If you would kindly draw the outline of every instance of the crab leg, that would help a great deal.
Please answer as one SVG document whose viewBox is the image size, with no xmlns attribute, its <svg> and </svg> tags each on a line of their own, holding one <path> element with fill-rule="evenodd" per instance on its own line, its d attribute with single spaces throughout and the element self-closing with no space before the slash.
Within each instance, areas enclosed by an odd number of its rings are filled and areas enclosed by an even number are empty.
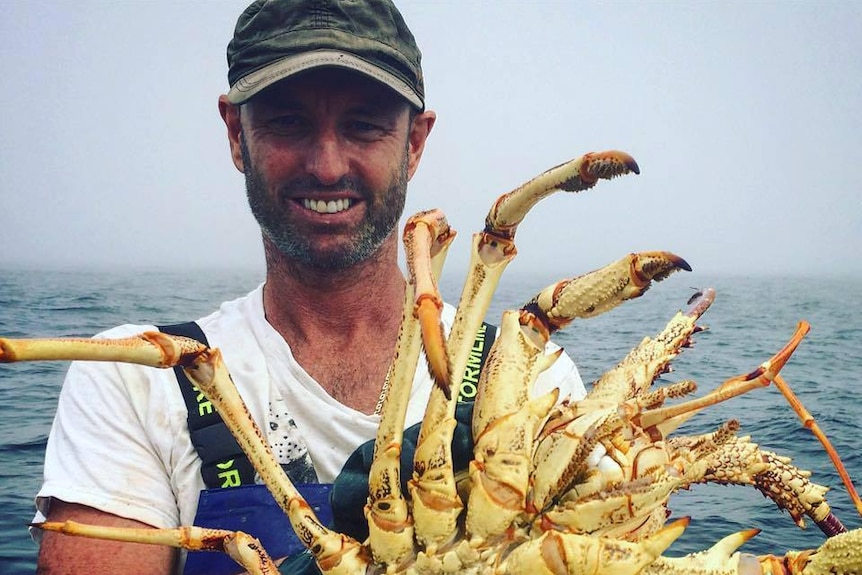
<svg viewBox="0 0 862 575">
<path fill-rule="evenodd" d="M 544 351 L 548 336 L 547 330 L 533 314 L 523 311 L 504 313 L 499 336 L 495 342 L 480 380 L 472 421 L 475 459 L 470 463 L 469 472 L 472 481 L 466 523 L 467 530 L 476 541 L 503 533 L 515 517 L 524 510 L 531 466 L 533 443 L 537 428 L 557 401 L 558 389 L 529 402 L 529 392 L 538 375 L 553 364 L 561 352 L 546 355 Z"/>
<path fill-rule="evenodd" d="M 805 527 L 804 515 L 808 515 L 828 537 L 847 530 L 834 515 L 825 498 L 828 488 L 810 482 L 810 472 L 796 468 L 788 458 L 761 449 L 747 437 L 736 437 L 723 443 L 718 450 L 706 456 L 713 471 L 696 480 L 696 482 L 714 482 L 722 484 L 745 485 L 754 486 L 766 497 L 774 501 L 779 508 L 788 511 L 796 524 L 801 528 Z M 701 438 L 675 437 L 668 440 L 668 446 L 677 456 L 683 466 L 705 459 L 703 455 L 690 453 L 692 446 L 700 442 Z M 738 429 L 738 422 L 732 421 L 733 425 Z"/>
<path fill-rule="evenodd" d="M 431 550 L 452 539 L 456 531 L 457 518 L 463 506 L 457 492 L 452 469 L 451 442 L 455 426 L 454 415 L 457 398 L 469 358 L 470 345 L 484 318 L 500 277 L 517 252 L 514 243 L 515 230 L 532 206 L 545 197 L 559 190 L 580 191 L 594 186 L 599 179 L 609 179 L 631 172 L 640 173 L 636 163 L 629 155 L 622 152 L 612 151 L 588 154 L 547 171 L 498 199 L 489 211 L 484 231 L 474 235 L 469 272 L 447 343 L 449 358 L 428 359 L 432 365 L 448 362 L 451 394 L 445 388 L 432 390 L 419 435 L 414 464 L 414 476 L 409 485 L 414 505 L 417 538 Z M 426 343 L 426 352 L 430 355 L 443 346 L 431 347 Z"/>
<path fill-rule="evenodd" d="M 30 341 L 20 344 L 14 340 L 0 340 L 5 362 L 18 359 L 39 360 L 50 360 L 74 358 L 135 363 L 158 367 L 168 367 L 175 358 L 198 388 L 212 403 L 290 521 L 300 541 L 311 550 L 322 571 L 328 574 L 353 574 L 363 572 L 369 560 L 360 544 L 351 538 L 333 532 L 322 525 L 275 459 L 268 444 L 259 428 L 252 418 L 232 381 L 217 349 L 200 349 L 202 345 L 187 338 L 166 335 L 160 332 L 147 332 L 138 337 L 121 340 L 116 344 L 109 340 L 64 340 L 53 340 L 44 346 Z"/>
<path fill-rule="evenodd" d="M 487 216 L 485 230 L 499 237 L 513 238 L 518 226 L 529 211 L 537 202 L 556 191 L 579 192 L 593 187 L 601 179 L 610 179 L 630 173 L 640 174 L 640 170 L 636 162 L 629 154 L 619 151 L 606 151 L 586 154 L 579 158 L 566 162 L 548 170 L 512 191 L 498 198 Z"/>
<path fill-rule="evenodd" d="M 654 427 L 658 429 L 661 437 L 665 437 L 683 421 L 677 416 L 690 416 L 708 406 L 714 405 L 733 398 L 758 388 L 768 386 L 789 359 L 810 329 L 810 325 L 804 321 L 799 323 L 796 331 L 789 342 L 774 356 L 762 364 L 755 370 L 747 374 L 729 379 L 716 389 L 701 398 L 678 404 L 674 406 L 647 411 L 635 416 L 633 422 L 645 431 Z"/>
<path fill-rule="evenodd" d="M 409 314 L 418 318 L 425 347 L 429 369 L 435 382 L 447 397 L 451 397 L 448 357 L 446 338 L 440 319 L 443 303 L 438 290 L 437 281 L 442 269 L 448 247 L 454 239 L 456 232 L 450 228 L 443 212 L 437 209 L 418 213 L 408 219 L 404 230 L 403 239 L 410 282 L 414 289 L 415 303 Z"/>
<path fill-rule="evenodd" d="M 773 383 L 786 399 L 798 416 L 804 427 L 808 428 L 822 444 L 841 478 L 858 513 L 862 516 L 862 502 L 844 465 L 837 452 L 820 427 L 780 374 L 776 374 Z"/>
<path fill-rule="evenodd" d="M 480 380 L 473 420 L 476 459 L 470 467 L 472 485 L 467 518 L 467 529 L 473 536 L 484 537 L 500 534 L 517 515 L 525 510 L 536 426 L 545 418 L 555 401 L 527 404 L 531 388 L 539 374 L 555 360 L 557 356 L 544 356 L 544 350 L 551 333 L 579 317 L 593 317 L 645 292 L 653 279 L 659 281 L 678 269 L 691 269 L 682 259 L 665 251 L 630 255 L 602 269 L 554 284 L 541 292 L 519 311 L 504 314 L 500 337 L 492 350 L 487 367 Z M 553 451 L 537 456 L 543 461 L 567 461 Z"/>
<path fill-rule="evenodd" d="M 415 215 L 408 220 L 404 233 L 404 242 L 410 281 L 406 289 L 402 323 L 390 377 L 391 385 L 384 401 L 374 449 L 374 457 L 369 473 L 369 496 L 365 511 L 369 529 L 369 545 L 376 561 L 388 565 L 395 565 L 413 554 L 413 523 L 406 500 L 402 492 L 400 459 L 404 424 L 412 381 L 422 346 L 421 334 L 435 331 L 423 329 L 424 323 L 443 304 L 436 295 L 436 278 L 441 271 L 448 247 L 455 236 L 439 209 Z M 441 337 L 438 341 L 445 344 Z"/>
<path fill-rule="evenodd" d="M 0 363 L 49 360 L 60 360 L 117 361 L 131 363 L 160 368 L 172 367 L 176 365 L 190 365 L 207 349 L 205 345 L 191 338 L 172 336 L 159 332 L 146 332 L 137 336 L 121 339 L 52 338 L 38 339 L 16 339 L 0 338 Z"/>
<path fill-rule="evenodd" d="M 82 524 L 74 521 L 33 523 L 31 526 L 44 530 L 58 532 L 68 535 L 138 543 L 161 545 L 196 551 L 214 551 L 226 553 L 252 575 L 274 575 L 279 573 L 278 569 L 264 549 L 259 540 L 245 533 L 197 527 L 183 527 L 171 529 L 121 528 Z"/>
<path fill-rule="evenodd" d="M 763 451 L 747 437 L 737 438 L 735 434 L 739 427 L 738 421 L 730 421 L 716 432 L 696 437 L 679 437 L 668 440 L 663 448 L 647 443 L 646 449 L 655 451 L 654 455 L 643 456 L 644 449 L 637 440 L 625 457 L 630 461 L 637 461 L 637 465 L 623 474 L 622 479 L 634 478 L 607 489 L 610 482 L 580 482 L 568 491 L 561 502 L 544 513 L 538 526 L 541 531 L 552 529 L 611 536 L 629 539 L 640 537 L 647 517 L 666 503 L 670 493 L 680 487 L 703 482 L 754 486 L 782 509 L 787 510 L 800 526 L 804 526 L 803 515 L 809 515 L 831 536 L 838 520 L 833 519 L 824 495 L 827 489 L 809 481 L 810 473 L 795 468 L 787 458 Z M 664 469 L 676 469 L 670 475 Z M 593 472 L 592 479 L 601 474 Z M 824 526 L 833 528 L 831 534 Z M 664 458 L 658 457 L 662 452 L 666 454 Z"/>
<path fill-rule="evenodd" d="M 574 575 L 592 575 L 598 573 L 621 575 L 636 575 L 651 563 L 681 535 L 689 523 L 689 518 L 681 518 L 640 542 L 633 543 L 606 538 L 548 531 L 539 538 L 527 542 L 516 548 L 502 564 L 499 573 L 547 575 L 567 574 Z"/>
<path fill-rule="evenodd" d="M 828 537 L 847 530 L 834 515 L 823 497 L 826 489 L 808 481 L 809 472 L 800 470 L 790 464 L 789 459 L 757 449 L 757 453 L 735 458 L 737 465 L 729 465 L 727 460 L 715 467 L 725 470 L 720 481 L 727 483 L 746 483 L 755 485 L 765 496 L 773 500 L 782 509 L 787 509 L 797 523 L 801 525 L 803 513 L 808 514 Z M 811 328 L 806 322 L 800 322 L 790 342 L 772 358 L 750 373 L 727 380 L 717 389 L 701 398 L 670 407 L 651 410 L 628 416 L 633 423 L 655 438 L 665 437 L 700 409 L 732 398 L 757 388 L 767 386 L 779 376 L 779 372 Z M 746 438 L 727 444 L 725 450 L 736 451 L 739 445 L 748 442 Z M 760 467 L 745 470 L 750 463 Z"/>
<path fill-rule="evenodd" d="M 804 515 L 808 515 L 828 537 L 847 530 L 832 512 L 825 498 L 828 489 L 809 480 L 811 472 L 794 467 L 789 458 L 761 449 L 747 437 L 735 438 L 710 457 L 715 472 L 705 475 L 699 482 L 714 482 L 722 484 L 747 485 L 753 486 L 765 496 L 775 502 L 779 509 L 786 510 L 801 529 L 805 526 Z"/>
<path fill-rule="evenodd" d="M 214 405 L 241 447 L 279 505 L 288 517 L 298 538 L 313 554 L 321 570 L 327 574 L 347 574 L 362 573 L 370 560 L 358 542 L 347 536 L 333 532 L 320 523 L 313 511 L 291 482 L 283 469 L 277 462 L 261 431 L 252 418 L 234 385 L 222 360 L 220 351 L 215 349 L 202 353 L 202 361 L 183 369 L 189 377 Z"/>
<path fill-rule="evenodd" d="M 620 440 L 619 431 L 629 426 L 637 434 L 633 442 L 623 446 L 629 453 L 617 455 L 627 469 L 618 480 L 631 480 L 641 475 L 639 469 L 660 468 L 663 462 L 669 462 L 666 448 L 657 446 L 680 422 L 680 416 L 735 396 L 768 383 L 787 361 L 807 331 L 807 325 L 801 325 L 792 339 L 781 351 L 750 374 L 729 380 L 717 390 L 704 397 L 674 406 L 643 410 L 636 398 L 625 403 L 618 409 L 613 405 L 589 399 L 575 404 L 568 423 L 552 423 L 557 429 L 545 435 L 539 445 L 535 457 L 536 465 L 529 505 L 532 514 L 540 511 L 573 482 L 576 476 L 585 470 L 587 454 L 604 438 Z M 658 491 L 649 486 L 641 486 L 643 506 L 650 504 L 650 498 L 665 501 L 675 485 Z M 688 459 L 684 482 L 698 481 L 703 473 L 695 470 L 705 458 L 703 454 Z M 607 509 L 614 504 L 614 499 L 608 494 L 602 494 L 601 500 L 586 502 Z M 572 510 L 565 516 L 575 516 L 581 513 L 577 500 L 567 506 Z M 555 522 L 571 523 L 570 519 L 555 514 Z M 761 465 L 757 472 L 765 471 L 766 465 Z M 584 512 L 585 516 L 605 514 Z M 629 501 L 625 508 L 630 510 L 633 503 Z M 588 529 L 599 529 L 595 526 Z"/>
</svg>

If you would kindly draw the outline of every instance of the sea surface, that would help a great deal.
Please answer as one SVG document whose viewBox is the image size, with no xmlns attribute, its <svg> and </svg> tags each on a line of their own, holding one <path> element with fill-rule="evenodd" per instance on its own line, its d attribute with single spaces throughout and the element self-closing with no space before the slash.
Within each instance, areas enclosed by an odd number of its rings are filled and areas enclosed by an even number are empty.
<svg viewBox="0 0 862 575">
<path fill-rule="evenodd" d="M 746 277 L 675 275 L 639 298 L 600 317 L 576 322 L 555 338 L 577 362 L 585 382 L 592 381 L 622 358 L 643 337 L 657 333 L 678 309 L 684 308 L 694 286 L 713 286 L 719 291 L 715 304 L 700 322 L 710 329 L 697 335 L 695 347 L 685 350 L 662 381 L 697 380 L 700 394 L 734 375 L 747 373 L 783 346 L 801 319 L 811 322 L 812 330 L 782 373 L 831 439 L 857 483 L 862 481 L 862 285 L 852 278 Z M 213 310 L 222 301 L 245 294 L 262 281 L 262 272 L 213 270 L 203 271 L 66 271 L 0 270 L 0 335 L 8 337 L 88 336 L 120 323 L 172 323 L 197 318 Z M 33 498 L 40 485 L 45 446 L 67 363 L 0 364 L 0 573 L 33 573 L 37 551 L 26 527 L 33 515 Z M 677 555 L 705 548 L 731 532 L 755 527 L 763 531 L 742 549 L 757 554 L 816 547 L 824 540 L 816 525 L 800 531 L 790 518 L 752 488 L 698 485 L 671 498 L 673 517 L 692 516 L 692 525 L 668 553 Z M 862 523 L 821 445 L 800 423 L 778 391 L 770 386 L 701 413 L 680 432 L 695 433 L 710 431 L 729 418 L 740 419 L 742 430 L 765 448 L 792 456 L 799 467 L 813 470 L 816 482 L 832 487 L 828 497 L 834 511 L 850 528 Z M 488 319 L 497 324 L 501 309 L 516 307 L 556 278 L 553 273 L 515 277 L 505 276 Z M 460 292 L 457 279 L 444 279 L 441 288 L 448 301 L 456 301 Z"/>
</svg>

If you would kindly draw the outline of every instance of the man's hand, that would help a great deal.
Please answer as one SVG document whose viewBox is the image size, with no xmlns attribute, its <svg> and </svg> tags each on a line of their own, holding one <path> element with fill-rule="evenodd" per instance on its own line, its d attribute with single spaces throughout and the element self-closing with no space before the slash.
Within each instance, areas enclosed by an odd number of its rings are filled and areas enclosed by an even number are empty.
<svg viewBox="0 0 862 575">
<path fill-rule="evenodd" d="M 37 575 L 113 575 L 119 573 L 126 575 L 168 575 L 173 573 L 178 557 L 177 549 L 162 546 L 99 540 L 47 532 L 43 536 L 38 560 Z M 152 526 L 133 520 L 124 518 L 86 506 L 53 499 L 48 514 L 48 521 L 62 522 L 72 520 L 82 523 L 110 526 L 144 528 Z"/>
</svg>

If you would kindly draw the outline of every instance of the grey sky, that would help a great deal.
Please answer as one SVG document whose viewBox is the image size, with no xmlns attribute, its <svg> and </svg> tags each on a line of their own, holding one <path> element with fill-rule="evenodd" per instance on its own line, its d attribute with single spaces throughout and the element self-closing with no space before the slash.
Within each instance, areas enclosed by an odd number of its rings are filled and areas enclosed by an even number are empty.
<svg viewBox="0 0 862 575">
<path fill-rule="evenodd" d="M 635 250 L 666 249 L 682 255 L 700 272 L 860 273 L 856 264 L 862 250 L 862 4 L 853 2 L 662 3 L 424 0 L 398 2 L 423 51 L 428 103 L 440 115 L 408 199 L 408 213 L 431 207 L 442 207 L 459 233 L 448 266 L 464 266 L 470 234 L 480 227 L 493 198 L 549 167 L 588 151 L 618 148 L 632 153 L 643 173 L 607 183 L 579 196 L 555 195 L 541 203 L 520 229 L 518 269 L 558 269 L 560 276 L 579 274 Z M 263 266 L 258 230 L 246 206 L 242 177 L 232 166 L 215 99 L 226 90 L 225 47 L 244 2 L 98 1 L 5 1 L 0 22 L 0 109 L 3 137 L 0 146 L 0 267 L 73 265 Z"/>
</svg>

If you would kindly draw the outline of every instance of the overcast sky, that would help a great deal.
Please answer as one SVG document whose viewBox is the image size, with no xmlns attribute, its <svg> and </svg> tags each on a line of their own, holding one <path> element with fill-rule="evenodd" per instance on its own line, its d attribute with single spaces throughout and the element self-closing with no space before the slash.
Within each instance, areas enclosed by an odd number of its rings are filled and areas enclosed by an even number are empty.
<svg viewBox="0 0 862 575">
<path fill-rule="evenodd" d="M 616 148 L 632 153 L 643 173 L 607 183 L 578 196 L 558 194 L 541 203 L 519 230 L 519 268 L 558 269 L 561 276 L 584 272 L 633 251 L 663 249 L 679 253 L 701 272 L 858 274 L 862 240 L 862 2 L 627 2 L 400 0 L 399 5 L 423 52 L 428 106 L 439 114 L 421 168 L 411 184 L 407 210 L 441 207 L 460 234 L 447 265 L 463 267 L 471 233 L 480 228 L 492 199 L 549 167 L 588 151 Z M 225 48 L 245 1 L 53 1 L 5 0 L 0 18 L 0 182 L 0 268 L 103 265 L 262 266 L 259 232 L 246 206 L 242 176 L 233 168 L 215 101 L 227 89 Z"/>
</svg>

